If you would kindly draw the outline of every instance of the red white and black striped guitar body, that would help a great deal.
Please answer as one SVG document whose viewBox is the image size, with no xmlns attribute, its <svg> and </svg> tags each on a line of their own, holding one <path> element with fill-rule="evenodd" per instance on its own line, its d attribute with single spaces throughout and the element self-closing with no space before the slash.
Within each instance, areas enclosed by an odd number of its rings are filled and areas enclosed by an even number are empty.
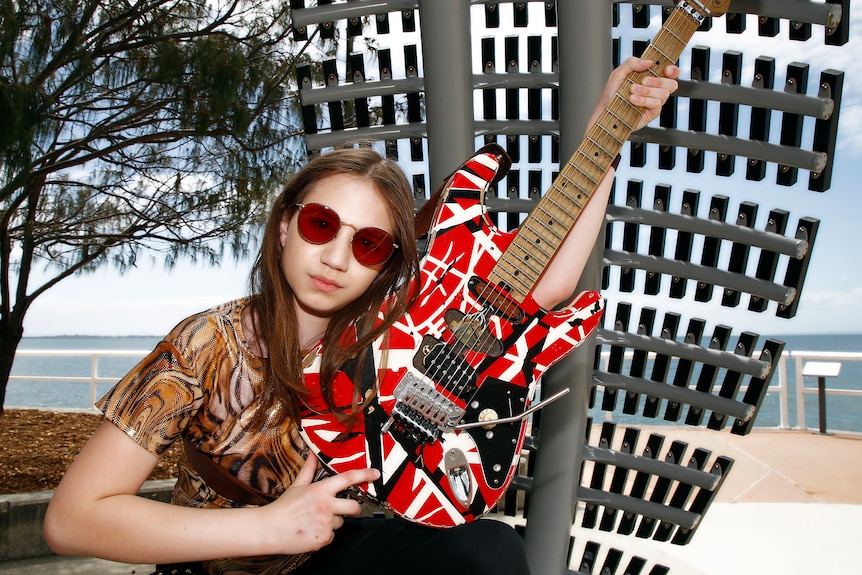
<svg viewBox="0 0 862 575">
<path fill-rule="evenodd" d="M 655 61 L 652 69 L 629 77 L 540 202 L 515 233 L 500 232 L 491 221 L 482 200 L 492 184 L 504 176 L 510 162 L 500 147 L 488 145 L 464 163 L 448 181 L 430 228 L 428 251 L 420 262 L 419 299 L 372 347 L 377 380 L 372 403 L 361 413 L 350 432 L 326 409 L 319 392 L 319 356 L 305 371 L 309 408 L 301 421 L 302 435 L 328 472 L 341 473 L 351 469 L 371 467 L 381 470 L 379 481 L 358 487 L 361 496 L 378 502 L 403 518 L 430 526 L 449 527 L 475 520 L 494 508 L 505 493 L 517 469 L 527 424 L 525 412 L 532 411 L 539 381 L 546 370 L 573 351 L 599 324 L 603 308 L 602 296 L 593 291 L 581 293 L 564 309 L 543 311 L 530 296 L 533 287 L 644 112 L 628 102 L 628 89 L 644 74 L 659 75 L 666 66 L 675 62 L 702 19 L 728 4 L 730 0 L 708 0 L 713 8 L 707 13 L 701 3 L 677 5 L 643 57 Z M 356 392 L 350 377 L 339 372 L 333 385 L 338 404 L 350 406 Z"/>
</svg>

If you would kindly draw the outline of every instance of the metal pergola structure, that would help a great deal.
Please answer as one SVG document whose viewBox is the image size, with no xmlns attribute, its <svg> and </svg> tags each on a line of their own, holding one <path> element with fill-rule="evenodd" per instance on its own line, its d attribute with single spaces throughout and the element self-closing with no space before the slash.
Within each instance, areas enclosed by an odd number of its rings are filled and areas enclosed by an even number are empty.
<svg viewBox="0 0 862 575">
<path fill-rule="evenodd" d="M 512 498 L 500 512 L 521 519 L 533 573 L 663 573 L 668 571 L 614 549 L 599 553 L 597 544 L 576 542 L 572 527 L 598 529 L 683 544 L 689 541 L 733 461 L 674 444 L 665 451 L 654 435 L 638 446 L 638 430 L 605 423 L 599 437 L 589 437 L 590 408 L 635 413 L 677 421 L 745 434 L 751 430 L 784 343 L 768 339 L 757 354 L 757 335 L 718 324 L 701 345 L 708 323 L 694 316 L 685 324 L 674 303 L 687 296 L 708 303 L 716 287 L 723 307 L 737 307 L 747 299 L 749 312 L 794 317 L 820 221 L 805 216 L 793 223 L 788 210 L 772 209 L 762 229 L 756 229 L 758 205 L 746 200 L 735 209 L 724 195 L 702 200 L 700 191 L 685 189 L 677 214 L 670 211 L 671 186 L 657 185 L 651 202 L 644 199 L 643 181 L 616 182 L 617 198 L 608 209 L 607 235 L 597 246 L 581 284 L 584 289 L 617 288 L 622 295 L 640 289 L 657 303 L 637 310 L 624 300 L 609 314 L 592 345 L 585 345 L 549 372 L 542 382 L 546 394 L 567 386 L 573 392 L 544 410 L 529 445 L 527 472 L 513 483 Z M 535 203 L 551 171 L 577 148 L 607 75 L 625 51 L 613 33 L 625 9 L 632 29 L 647 28 L 653 18 L 667 16 L 675 1 L 619 2 L 608 0 L 561 0 L 531 3 L 457 0 L 361 0 L 308 2 L 292 0 L 293 23 L 299 36 L 316 33 L 332 39 L 391 34 L 400 19 L 402 35 L 408 33 L 400 71 L 390 48 L 371 51 L 379 69 L 370 72 L 360 51 L 300 69 L 298 76 L 308 149 L 314 151 L 357 142 L 382 142 L 386 153 L 419 167 L 412 175 L 418 207 L 483 142 L 501 141 L 517 164 L 487 203 L 501 226 L 513 226 Z M 814 91 L 808 89 L 809 65 L 793 62 L 779 87 L 774 58 L 758 56 L 750 81 L 742 78 L 746 55 L 733 49 L 722 53 L 719 76 L 709 46 L 693 45 L 687 51 L 679 90 L 656 123 L 634 134 L 624 154 L 631 168 L 693 174 L 703 173 L 707 154 L 715 154 L 715 176 L 733 176 L 737 157 L 744 159 L 746 180 L 777 186 L 797 185 L 800 170 L 808 173 L 808 189 L 819 193 L 829 189 L 844 78 L 842 71 L 822 70 Z M 740 34 L 755 21 L 759 36 L 775 37 L 785 23 L 790 41 L 842 46 L 849 37 L 849 0 L 818 2 L 803 0 L 734 0 L 722 21 L 707 19 L 702 28 L 724 25 L 728 34 Z M 497 33 L 504 3 L 518 33 L 501 39 Z M 515 503 L 519 490 L 527 493 L 529 514 Z M 775 183 L 766 181 L 768 166 L 775 166 Z M 606 366 L 599 360 L 602 349 L 611 353 Z M 636 40 L 631 53 L 641 52 L 646 44 Z M 622 233 L 621 249 L 611 241 Z"/>
</svg>

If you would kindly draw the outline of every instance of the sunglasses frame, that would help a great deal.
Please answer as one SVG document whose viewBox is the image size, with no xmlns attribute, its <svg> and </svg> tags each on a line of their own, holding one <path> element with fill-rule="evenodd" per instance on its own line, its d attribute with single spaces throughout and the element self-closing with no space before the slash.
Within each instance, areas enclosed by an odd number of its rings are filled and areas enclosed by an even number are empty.
<svg viewBox="0 0 862 575">
<path fill-rule="evenodd" d="M 400 246 L 394 241 L 394 237 L 388 232 L 380 228 L 373 226 L 368 226 L 360 228 L 353 224 L 344 221 L 334 209 L 327 205 L 319 202 L 311 202 L 306 204 L 301 202 L 297 202 L 293 205 L 297 208 L 297 230 L 301 238 L 306 242 L 313 245 L 323 245 L 332 241 L 337 237 L 341 227 L 346 226 L 350 227 L 354 229 L 354 233 L 350 240 L 352 253 L 357 262 L 364 266 L 371 267 L 382 266 L 391 259 L 395 252 Z M 302 227 L 299 223 L 299 219 L 303 210 L 307 207 L 312 207 L 317 205 L 327 212 L 333 214 L 336 220 L 339 225 L 330 238 L 324 241 L 314 241 L 308 238 L 302 231 Z M 383 233 L 390 239 L 392 248 L 387 257 L 378 263 L 367 263 L 362 260 L 357 252 L 357 245 L 354 241 L 360 233 L 365 230 L 376 230 Z"/>
</svg>

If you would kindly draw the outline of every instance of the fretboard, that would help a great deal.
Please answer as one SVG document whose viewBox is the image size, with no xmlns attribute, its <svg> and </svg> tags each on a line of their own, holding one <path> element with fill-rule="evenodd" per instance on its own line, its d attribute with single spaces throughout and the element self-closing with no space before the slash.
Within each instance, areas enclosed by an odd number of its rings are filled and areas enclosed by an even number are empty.
<svg viewBox="0 0 862 575">
<path fill-rule="evenodd" d="M 641 57 L 654 62 L 649 70 L 630 74 L 567 163 L 563 167 L 550 188 L 521 225 L 512 242 L 490 273 L 488 280 L 506 287 L 512 297 L 522 303 L 534 286 L 609 169 L 613 161 L 639 122 L 644 110 L 628 102 L 632 85 L 640 83 L 645 75 L 660 76 L 667 66 L 676 62 L 699 25 L 702 17 L 683 1 L 673 9 L 663 26 Z"/>
</svg>

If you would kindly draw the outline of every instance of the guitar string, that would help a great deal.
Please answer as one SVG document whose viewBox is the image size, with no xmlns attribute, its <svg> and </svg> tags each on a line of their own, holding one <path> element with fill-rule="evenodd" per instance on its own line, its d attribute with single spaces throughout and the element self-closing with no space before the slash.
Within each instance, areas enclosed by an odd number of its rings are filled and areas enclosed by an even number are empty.
<svg viewBox="0 0 862 575">
<path fill-rule="evenodd" d="M 625 96 L 632 84 L 638 82 L 647 74 L 658 75 L 652 67 L 646 71 L 629 76 L 555 181 L 546 196 L 554 211 L 546 209 L 542 202 L 527 216 L 525 233 L 536 233 L 533 249 L 538 249 L 545 260 L 540 270 L 520 259 L 516 263 L 523 264 L 532 271 L 536 278 L 530 285 L 523 284 L 520 294 L 528 295 L 537 280 L 604 176 L 613 158 L 622 147 L 634 128 L 628 120 L 629 115 L 635 122 L 643 110 L 630 103 Z M 474 347 L 482 347 L 483 338 L 496 338 L 489 330 L 491 306 L 485 302 L 494 299 L 495 289 L 489 281 L 475 294 L 481 308 L 463 315 L 460 321 L 466 321 L 467 330 L 474 329 L 474 334 L 457 333 L 450 328 L 450 333 L 455 342 L 448 353 L 444 353 L 434 370 L 427 375 L 436 382 L 444 375 L 446 379 L 443 389 L 466 403 L 467 399 L 460 397 L 474 368 L 471 362 L 478 361 L 488 354 L 472 348 L 467 340 L 474 340 Z M 675 62 L 678 57 L 669 56 L 661 46 L 665 39 L 677 41 L 676 52 L 680 55 L 686 43 L 671 29 L 683 18 L 692 25 L 693 19 L 678 6 L 671 14 L 660 32 L 644 52 L 644 58 L 656 61 L 650 52 L 656 52 L 667 62 Z M 508 247 L 491 272 L 503 264 L 518 270 L 524 269 L 508 261 L 515 256 Z M 558 240 L 550 243 L 553 248 L 550 254 L 544 250 L 542 241 L 549 237 L 535 229 L 534 223 Z M 581 157 L 600 173 L 594 178 L 584 167 L 574 164 L 575 157 Z M 581 205 L 563 190 L 569 183 L 585 198 Z M 566 233 L 560 236 L 551 226 L 569 218 L 573 222 L 564 226 Z M 535 255 L 517 242 L 523 236 L 519 230 L 510 245 L 514 245 L 525 254 Z M 620 138 L 607 128 L 609 123 L 616 127 L 623 126 L 624 136 Z M 459 358 L 451 375 L 447 374 L 449 359 L 453 357 Z M 612 140 L 610 149 L 599 140 L 602 132 Z M 589 181 L 592 190 L 584 189 L 577 176 Z M 548 216 L 547 223 L 537 217 L 539 210 Z M 557 196 L 571 205 L 568 211 Z M 565 185 L 556 182 L 564 180 Z M 477 330 L 476 319 L 480 321 Z"/>
</svg>

